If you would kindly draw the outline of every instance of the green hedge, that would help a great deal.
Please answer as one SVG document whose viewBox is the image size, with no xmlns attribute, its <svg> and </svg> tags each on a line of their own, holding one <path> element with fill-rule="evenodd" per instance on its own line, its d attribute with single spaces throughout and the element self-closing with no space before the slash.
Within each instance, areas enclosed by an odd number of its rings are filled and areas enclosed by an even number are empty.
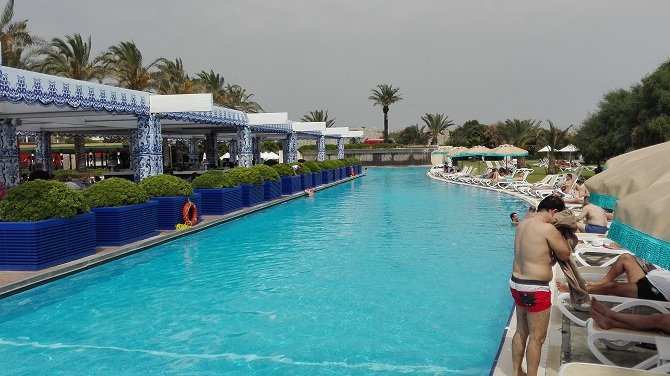
<svg viewBox="0 0 670 376">
<path fill-rule="evenodd" d="M 315 161 L 306 161 L 302 164 L 307 167 L 313 172 L 321 172 L 322 170 L 322 169 L 319 164 Z"/>
<path fill-rule="evenodd" d="M 149 197 L 166 197 L 187 196 L 191 196 L 193 193 L 193 188 L 187 181 L 178 177 L 171 175 L 155 175 L 145 179 L 140 183 L 140 187 L 145 190 Z"/>
<path fill-rule="evenodd" d="M 126 179 L 113 177 L 95 183 L 89 188 L 82 191 L 81 193 L 89 207 L 93 208 L 104 207 L 116 207 L 144 203 L 148 202 L 149 198 L 146 192 L 138 185 Z"/>
<path fill-rule="evenodd" d="M 263 183 L 263 179 L 259 171 L 255 169 L 248 167 L 236 167 L 231 169 L 226 172 L 232 180 L 235 185 L 250 184 L 259 185 Z"/>
<path fill-rule="evenodd" d="M 270 166 L 262 164 L 258 164 L 251 167 L 251 168 L 259 172 L 263 180 L 273 181 L 276 182 L 280 180 L 280 178 L 279 174 L 275 169 Z"/>
<path fill-rule="evenodd" d="M 193 188 L 198 189 L 211 189 L 230 188 L 236 185 L 231 177 L 226 173 L 222 171 L 218 170 L 211 170 L 199 176 L 193 180 L 192 184 Z"/>
<path fill-rule="evenodd" d="M 280 176 L 293 176 L 294 174 L 294 170 L 290 165 L 282 163 L 281 163 L 271 166 L 273 168 L 277 171 Z"/>
<path fill-rule="evenodd" d="M 62 182 L 56 181 L 36 180 L 26 182 L 18 186 L 12 187 L 0 204 L 0 216 L 4 221 L 15 222 L 31 222 L 56 218 L 71 218 L 78 214 L 86 213 L 90 211 L 81 193 L 70 188 Z"/>
</svg>

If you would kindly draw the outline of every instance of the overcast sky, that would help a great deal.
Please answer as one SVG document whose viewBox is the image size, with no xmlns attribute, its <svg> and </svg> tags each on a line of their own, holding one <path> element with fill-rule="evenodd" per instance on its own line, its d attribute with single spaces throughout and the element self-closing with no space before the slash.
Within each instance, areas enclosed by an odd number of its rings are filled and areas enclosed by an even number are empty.
<svg viewBox="0 0 670 376">
<path fill-rule="evenodd" d="M 472 118 L 488 124 L 507 119 L 549 119 L 558 127 L 578 126 L 596 107 L 605 91 L 630 87 L 670 57 L 667 41 L 670 35 L 670 0 L 566 0 L 548 1 L 526 0 L 424 0 L 402 1 L 378 0 L 284 0 L 280 1 L 170 0 L 16 0 L 14 20 L 28 19 L 30 31 L 47 39 L 79 33 L 84 37 L 92 36 L 94 55 L 122 41 L 134 40 L 147 62 L 159 57 L 182 58 L 187 74 L 213 70 L 231 83 L 242 85 L 267 112 L 288 112 L 290 120 L 298 121 L 312 110 L 327 110 L 338 126 L 383 128 L 382 110 L 367 98 L 378 83 L 400 88 L 401 101 L 391 106 L 389 117 L 391 131 L 421 123 L 424 113 L 445 113 L 457 126 Z"/>
</svg>

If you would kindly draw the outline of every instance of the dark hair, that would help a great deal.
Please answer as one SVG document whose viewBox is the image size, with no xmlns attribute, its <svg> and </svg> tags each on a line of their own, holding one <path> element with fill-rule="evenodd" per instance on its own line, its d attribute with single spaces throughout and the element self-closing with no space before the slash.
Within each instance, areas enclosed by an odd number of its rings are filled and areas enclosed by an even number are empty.
<svg viewBox="0 0 670 376">
<path fill-rule="evenodd" d="M 562 198 L 554 195 L 549 195 L 541 201 L 537 207 L 537 212 L 545 211 L 556 210 L 560 212 L 565 209 L 565 204 Z"/>
<path fill-rule="evenodd" d="M 518 214 L 516 212 L 512 212 L 510 215 L 510 219 L 514 220 L 512 219 L 514 219 L 514 215 Z"/>
</svg>

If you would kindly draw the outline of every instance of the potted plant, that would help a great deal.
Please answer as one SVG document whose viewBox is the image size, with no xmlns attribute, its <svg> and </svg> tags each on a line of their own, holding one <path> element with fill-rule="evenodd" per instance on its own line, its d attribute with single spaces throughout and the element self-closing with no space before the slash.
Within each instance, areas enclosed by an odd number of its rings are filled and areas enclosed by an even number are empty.
<svg viewBox="0 0 670 376">
<path fill-rule="evenodd" d="M 184 209 L 189 202 L 193 202 L 197 210 L 201 205 L 201 194 L 193 192 L 192 186 L 185 180 L 172 175 L 154 175 L 143 180 L 139 185 L 145 191 L 152 201 L 158 201 L 158 230 L 174 230 L 177 224 L 185 223 L 184 214 Z M 197 213 L 196 223 L 201 222 L 201 213 Z"/>
<path fill-rule="evenodd" d="M 95 253 L 95 215 L 89 212 L 89 208 L 81 194 L 59 181 L 35 180 L 10 188 L 0 205 L 0 217 L 5 222 L 0 222 L 0 268 L 7 270 L 38 270 L 70 261 Z"/>
<path fill-rule="evenodd" d="M 273 168 L 265 164 L 258 164 L 251 167 L 259 172 L 263 180 L 264 194 L 264 201 L 270 201 L 281 197 L 281 190 L 280 177 L 278 172 Z"/>
<path fill-rule="evenodd" d="M 281 187 L 282 191 L 282 195 L 291 195 L 301 191 L 301 183 L 300 176 L 296 175 L 296 173 L 292 166 L 284 163 L 280 163 L 272 166 L 277 171 L 280 176 Z"/>
<path fill-rule="evenodd" d="M 101 181 L 94 184 L 89 188 L 82 191 L 82 196 L 95 215 L 96 241 L 98 246 L 120 246 L 153 236 L 158 235 L 158 202 L 149 200 L 147 193 L 135 183 L 125 179 L 113 177 Z"/>
<path fill-rule="evenodd" d="M 348 175 L 346 169 L 346 165 L 344 161 L 339 159 L 333 161 L 335 166 L 335 174 L 338 178 L 335 180 L 340 180 L 344 179 L 349 176 Z"/>
<path fill-rule="evenodd" d="M 231 176 L 219 170 L 213 170 L 205 173 L 194 179 L 192 183 L 195 192 L 201 194 L 202 200 L 202 208 L 201 213 L 205 215 L 224 215 L 242 209 L 242 190 L 240 186 L 236 185 Z"/>
<path fill-rule="evenodd" d="M 240 186 L 242 190 L 242 203 L 243 207 L 249 207 L 257 205 L 264 202 L 264 198 L 263 179 L 258 170 L 247 167 L 236 167 L 226 172 L 231 178 L 235 184 Z"/>
<path fill-rule="evenodd" d="M 314 188 L 321 185 L 322 184 L 321 173 L 322 169 L 316 161 L 306 161 L 302 164 L 305 166 L 311 171 L 312 179 L 312 187 Z"/>
</svg>

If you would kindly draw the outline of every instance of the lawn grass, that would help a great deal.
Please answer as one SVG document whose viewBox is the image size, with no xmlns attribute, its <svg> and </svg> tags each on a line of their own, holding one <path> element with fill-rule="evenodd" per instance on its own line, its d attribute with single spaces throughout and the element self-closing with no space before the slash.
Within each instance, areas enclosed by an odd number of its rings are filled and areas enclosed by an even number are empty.
<svg viewBox="0 0 670 376">
<path fill-rule="evenodd" d="M 527 177 L 527 182 L 534 183 L 539 181 L 547 175 L 546 168 L 534 166 L 534 164 L 538 163 L 538 160 L 526 160 L 526 164 L 528 168 L 531 168 L 535 171 Z M 466 161 L 459 162 L 459 164 L 464 164 L 461 166 L 472 166 L 476 168 L 479 166 L 479 171 L 483 173 L 486 167 L 485 163 L 481 162 Z M 594 175 L 594 171 L 583 169 L 582 172 L 581 177 L 587 179 Z M 569 174 L 569 171 L 564 172 Z"/>
</svg>

